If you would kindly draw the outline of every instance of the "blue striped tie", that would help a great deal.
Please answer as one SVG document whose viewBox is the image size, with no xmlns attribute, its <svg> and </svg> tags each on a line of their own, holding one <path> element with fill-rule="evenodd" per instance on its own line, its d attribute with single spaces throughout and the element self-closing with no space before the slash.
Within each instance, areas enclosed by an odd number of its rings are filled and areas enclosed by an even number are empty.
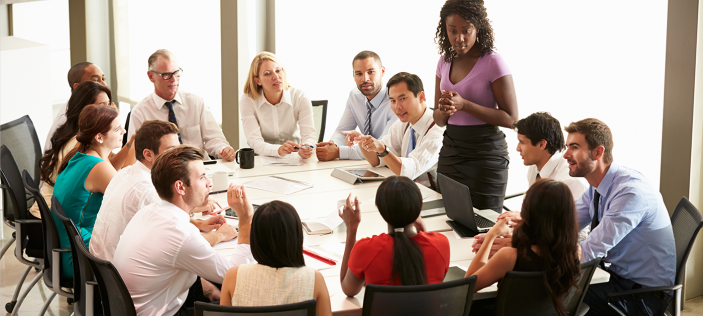
<svg viewBox="0 0 703 316">
<path fill-rule="evenodd" d="M 408 148 L 406 155 L 406 157 L 409 157 L 409 154 L 415 149 L 416 143 L 415 135 L 413 127 L 411 125 L 410 130 L 410 136 Z"/>
<path fill-rule="evenodd" d="M 364 135 L 371 135 L 371 116 L 374 110 L 373 106 L 367 98 L 366 102 L 367 108 L 367 112 L 366 119 L 363 132 Z"/>
<path fill-rule="evenodd" d="M 169 109 L 168 117 L 168 121 L 176 125 L 177 128 L 178 126 L 178 125 L 174 110 L 173 109 L 173 104 L 175 101 L 176 100 L 173 100 L 165 102 L 165 106 Z M 179 143 L 183 144 L 182 143 L 180 133 L 178 135 Z"/>
</svg>

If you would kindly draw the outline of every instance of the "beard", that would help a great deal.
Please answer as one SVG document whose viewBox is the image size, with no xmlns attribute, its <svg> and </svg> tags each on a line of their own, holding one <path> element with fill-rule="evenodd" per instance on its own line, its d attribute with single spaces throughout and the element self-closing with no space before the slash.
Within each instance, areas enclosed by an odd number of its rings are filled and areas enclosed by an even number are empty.
<svg viewBox="0 0 703 316">
<path fill-rule="evenodd" d="M 358 86 L 357 87 L 361 93 L 365 96 L 369 96 L 372 95 L 380 90 L 380 87 L 375 84 L 377 83 L 373 82 L 365 82 Z M 364 89 L 362 89 L 362 85 L 366 85 L 364 84 L 370 84 L 371 86 L 370 90 L 372 91 L 367 92 L 366 93 Z"/>
<path fill-rule="evenodd" d="M 572 177 L 584 177 L 595 169 L 595 162 L 592 158 L 590 151 L 587 160 L 581 161 L 576 163 L 575 168 L 569 170 L 569 175 Z M 576 161 L 572 159 L 573 160 L 567 160 L 571 163 Z"/>
</svg>

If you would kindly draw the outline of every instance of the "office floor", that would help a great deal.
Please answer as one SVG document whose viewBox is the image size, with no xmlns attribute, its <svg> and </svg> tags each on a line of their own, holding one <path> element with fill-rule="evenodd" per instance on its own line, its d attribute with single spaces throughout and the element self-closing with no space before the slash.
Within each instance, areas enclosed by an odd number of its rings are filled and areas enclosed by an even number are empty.
<svg viewBox="0 0 703 316">
<path fill-rule="evenodd" d="M 18 281 L 27 266 L 20 263 L 14 256 L 14 246 L 11 246 L 0 261 L 0 316 L 5 310 L 5 304 L 11 300 L 13 294 Z M 41 279 L 32 289 L 21 306 L 18 315 L 36 315 L 40 310 L 43 304 L 52 292 L 44 284 Z M 74 308 L 67 304 L 66 298 L 57 295 L 53 300 L 45 315 L 62 316 L 70 316 Z M 703 315 L 703 296 L 686 301 L 685 310 L 680 314 L 683 316 Z M 0 242 L 0 248 L 11 238 L 12 230 L 3 225 L 0 229 L 2 232 L 2 239 Z M 33 269 L 25 281 L 24 286 L 28 285 L 37 274 Z"/>
</svg>

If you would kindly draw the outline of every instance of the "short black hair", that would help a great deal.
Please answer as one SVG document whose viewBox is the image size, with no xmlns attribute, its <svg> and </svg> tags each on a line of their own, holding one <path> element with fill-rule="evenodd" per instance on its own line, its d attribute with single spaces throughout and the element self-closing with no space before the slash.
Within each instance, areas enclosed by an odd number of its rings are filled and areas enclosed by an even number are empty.
<svg viewBox="0 0 703 316">
<path fill-rule="evenodd" d="M 379 66 L 382 66 L 382 62 L 380 56 L 376 53 L 372 51 L 365 50 L 360 52 L 354 57 L 353 62 L 353 63 L 357 60 L 361 60 L 369 58 L 374 58 L 375 62 L 377 62 Z"/>
<path fill-rule="evenodd" d="M 419 92 L 424 92 L 423 84 L 419 76 L 405 72 L 400 72 L 391 77 L 391 78 L 387 83 L 387 90 L 390 91 L 390 87 L 401 82 L 405 82 L 407 84 L 407 88 L 413 93 L 416 98 Z"/>
<path fill-rule="evenodd" d="M 536 112 L 514 123 L 512 127 L 519 134 L 526 136 L 531 142 L 533 146 L 542 140 L 546 140 L 547 143 L 546 148 L 551 156 L 552 155 L 565 148 L 565 142 L 563 132 L 562 133 L 560 122 L 547 112 Z"/>
<path fill-rule="evenodd" d="M 82 62 L 77 64 L 76 64 L 70 68 L 70 69 L 67 76 L 69 85 L 71 89 L 72 92 L 74 89 L 73 87 L 75 83 L 81 83 L 82 78 L 85 73 L 85 68 L 94 63 L 88 62 Z"/>
<path fill-rule="evenodd" d="M 251 252 L 255 260 L 260 264 L 275 268 L 290 267 L 300 267 L 305 266 L 303 254 L 303 236 L 301 220 L 297 212 L 293 206 L 285 202 L 275 200 L 261 205 L 255 212 L 252 220 L 250 236 L 250 242 Z"/>
</svg>

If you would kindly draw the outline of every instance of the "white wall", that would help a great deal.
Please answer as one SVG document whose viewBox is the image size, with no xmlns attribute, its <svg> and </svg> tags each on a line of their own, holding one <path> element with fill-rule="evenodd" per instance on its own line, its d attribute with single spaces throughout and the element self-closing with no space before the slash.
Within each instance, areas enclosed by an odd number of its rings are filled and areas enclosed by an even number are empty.
<svg viewBox="0 0 703 316">
<path fill-rule="evenodd" d="M 639 1 L 602 1 L 580 2 L 552 0 L 548 1 L 487 0 L 486 5 L 495 33 L 497 50 L 504 58 L 513 72 L 521 118 L 537 111 L 548 111 L 565 125 L 578 119 L 596 117 L 607 123 L 614 133 L 616 162 L 638 169 L 647 176 L 656 188 L 659 184 L 667 1 L 661 0 Z M 361 50 L 370 49 L 380 54 L 387 71 L 386 80 L 401 70 L 418 74 L 423 81 L 429 100 L 433 100 L 435 71 L 439 57 L 434 39 L 443 0 L 410 1 L 341 1 L 300 0 L 296 1 L 276 1 L 276 50 L 288 71 L 291 84 L 304 90 L 311 99 L 329 99 L 327 139 L 334 130 L 342 113 L 349 90 L 354 88 L 351 66 L 352 57 Z M 511 159 L 508 192 L 522 191 L 527 187 L 526 170 L 516 149 L 516 134 L 504 128 L 510 148 Z"/>
</svg>

